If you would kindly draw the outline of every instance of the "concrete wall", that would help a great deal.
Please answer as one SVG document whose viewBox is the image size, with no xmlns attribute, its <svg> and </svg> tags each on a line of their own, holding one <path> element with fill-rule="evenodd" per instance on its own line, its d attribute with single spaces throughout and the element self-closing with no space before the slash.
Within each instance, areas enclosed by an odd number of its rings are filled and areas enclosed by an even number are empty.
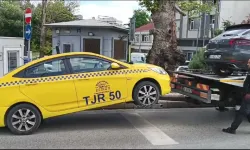
<svg viewBox="0 0 250 150">
<path fill-rule="evenodd" d="M 19 66 L 23 65 L 24 61 L 23 63 L 24 45 L 24 40 L 23 38 L 15 37 L 0 37 L 0 76 L 3 76 L 4 75 L 4 71 L 5 67 L 3 67 L 7 65 L 5 64 L 9 62 L 6 60 L 7 56 L 5 56 L 4 51 L 5 48 L 11 48 L 11 50 L 13 50 L 17 49 L 17 50 L 21 49 L 20 53 L 19 54 Z"/>
<path fill-rule="evenodd" d="M 197 38 L 197 34 L 200 38 L 200 31 L 198 35 L 198 29 L 200 29 L 200 19 L 194 19 L 194 29 L 190 30 L 189 26 L 188 25 L 189 21 L 188 23 L 188 18 L 187 16 L 183 16 L 182 32 L 182 36 L 179 38 Z M 188 36 L 187 36 L 186 32 L 187 34 L 187 29 L 188 31 Z"/>
<path fill-rule="evenodd" d="M 125 36 L 128 34 L 125 32 L 120 31 L 116 30 L 99 28 L 73 28 L 69 29 L 63 28 L 60 29 L 60 33 L 57 34 L 56 32 L 56 28 L 53 28 L 52 41 L 53 50 L 53 54 L 57 54 L 56 53 L 55 47 L 59 44 L 60 51 L 62 52 L 63 46 L 63 44 L 67 43 L 71 43 L 73 45 L 72 50 L 72 51 L 76 52 L 83 51 L 84 46 L 83 43 L 83 38 L 97 38 L 101 39 L 101 54 L 109 57 L 113 57 L 113 41 L 114 39 L 118 39 L 121 36 Z M 94 33 L 94 36 L 88 36 L 88 32 L 90 32 Z M 126 41 L 127 39 L 128 38 L 123 39 Z M 69 32 L 66 32 L 70 30 L 70 34 Z"/>
<path fill-rule="evenodd" d="M 220 12 L 219 19 L 219 27 L 222 28 L 222 24 L 223 20 L 229 20 L 236 23 L 237 24 L 241 23 L 246 17 L 247 16 L 249 15 L 249 11 L 250 1 L 244 0 L 230 1 L 232 0 L 221 0 Z"/>
</svg>

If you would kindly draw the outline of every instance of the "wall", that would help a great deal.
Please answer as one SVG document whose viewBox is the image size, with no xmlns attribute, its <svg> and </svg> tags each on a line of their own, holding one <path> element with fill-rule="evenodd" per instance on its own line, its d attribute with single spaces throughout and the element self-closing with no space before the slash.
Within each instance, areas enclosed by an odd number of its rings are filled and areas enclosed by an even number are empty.
<svg viewBox="0 0 250 150">
<path fill-rule="evenodd" d="M 0 76 L 3 76 L 4 72 L 4 66 L 5 64 L 3 63 L 7 63 L 7 60 L 4 60 L 4 52 L 3 54 L 4 47 L 16 48 L 20 48 L 21 47 L 20 65 L 23 65 L 23 58 L 22 60 L 24 52 L 23 50 L 24 48 L 24 40 L 23 38 L 15 37 L 0 37 L 0 56 L 1 54 L 0 61 Z"/>
<path fill-rule="evenodd" d="M 118 36 L 124 36 L 128 35 L 124 32 L 116 30 L 100 28 L 72 28 L 70 29 L 70 33 L 66 33 L 66 28 L 63 28 L 61 29 L 59 34 L 57 34 L 55 28 L 53 30 L 52 38 L 53 54 L 56 54 L 55 48 L 58 43 L 60 43 L 60 47 L 59 47 L 62 53 L 63 43 L 72 43 L 73 45 L 73 51 L 75 52 L 79 51 L 83 51 L 83 38 L 87 38 L 85 37 L 91 38 L 91 36 L 88 36 L 88 32 L 91 32 L 95 34 L 94 37 L 98 37 L 101 38 L 102 42 L 101 49 L 101 54 L 109 57 L 113 57 L 113 39 L 116 39 L 120 37 Z M 126 39 L 127 38 L 123 39 L 126 40 Z"/>
<path fill-rule="evenodd" d="M 188 22 L 187 16 L 183 16 L 182 32 L 182 36 L 179 38 L 197 38 L 197 34 L 200 38 L 200 31 L 198 35 L 198 29 L 200 25 L 200 19 L 194 19 L 194 25 L 195 29 L 190 30 L 190 28 L 188 28 L 188 36 L 186 36 L 186 34 Z"/>
<path fill-rule="evenodd" d="M 236 23 L 236 24 L 240 24 L 250 13 L 249 11 L 250 1 L 244 0 L 239 0 L 235 1 L 229 0 L 221 0 L 220 14 L 219 17 L 219 27 L 222 28 L 222 24 L 223 20 L 229 20 Z"/>
</svg>

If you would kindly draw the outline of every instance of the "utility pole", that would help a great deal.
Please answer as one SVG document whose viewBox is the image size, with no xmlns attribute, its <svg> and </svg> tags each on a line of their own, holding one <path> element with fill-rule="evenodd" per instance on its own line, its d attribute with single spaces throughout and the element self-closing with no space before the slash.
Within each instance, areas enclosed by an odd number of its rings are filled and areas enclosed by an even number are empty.
<svg viewBox="0 0 250 150">
<path fill-rule="evenodd" d="M 127 43 L 128 41 L 127 46 L 128 44 L 127 57 L 127 61 L 130 62 L 131 50 L 131 42 L 129 42 L 134 40 L 135 27 L 136 19 L 134 15 L 131 19 L 130 17 L 129 29 L 128 38 Z"/>
<path fill-rule="evenodd" d="M 44 56 L 44 52 L 45 38 L 45 34 L 46 30 L 45 32 L 45 27 L 44 25 L 46 21 L 46 10 L 47 0 L 42 0 L 42 18 L 41 29 L 40 44 L 40 57 L 43 57 Z"/>
<path fill-rule="evenodd" d="M 205 44 L 205 39 L 204 39 L 206 32 L 206 26 L 207 22 L 206 17 L 207 19 L 207 13 L 204 13 L 204 19 L 203 32 L 203 48 Z"/>
</svg>

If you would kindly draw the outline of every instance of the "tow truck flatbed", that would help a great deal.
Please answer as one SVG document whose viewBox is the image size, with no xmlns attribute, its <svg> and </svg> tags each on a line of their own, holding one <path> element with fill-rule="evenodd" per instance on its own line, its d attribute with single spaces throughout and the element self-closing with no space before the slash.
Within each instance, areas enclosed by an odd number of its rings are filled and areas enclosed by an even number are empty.
<svg viewBox="0 0 250 150">
<path fill-rule="evenodd" d="M 224 105 L 228 103 L 232 104 L 237 104 L 241 103 L 242 95 L 242 89 L 244 81 L 246 77 L 246 76 L 239 75 L 241 76 L 229 76 L 225 78 L 220 77 L 216 75 L 210 74 L 193 73 L 188 71 L 176 71 L 171 79 L 171 87 L 173 92 L 179 93 L 187 96 L 192 98 L 193 99 L 204 102 L 205 103 L 212 103 L 212 101 L 218 102 L 223 104 Z"/>
<path fill-rule="evenodd" d="M 201 74 L 189 72 L 172 72 L 179 75 L 187 76 L 185 77 L 189 78 L 192 77 L 197 78 L 211 80 L 219 82 L 223 82 L 223 83 L 236 86 L 243 87 L 243 83 L 246 77 L 247 76 L 228 76 L 227 78 L 223 78 L 216 75 L 211 75 Z"/>
</svg>

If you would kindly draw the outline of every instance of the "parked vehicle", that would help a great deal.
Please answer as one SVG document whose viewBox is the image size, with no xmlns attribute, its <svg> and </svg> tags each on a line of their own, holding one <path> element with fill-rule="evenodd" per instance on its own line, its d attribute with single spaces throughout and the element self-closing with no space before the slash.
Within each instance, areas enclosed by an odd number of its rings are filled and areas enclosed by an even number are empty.
<svg viewBox="0 0 250 150">
<path fill-rule="evenodd" d="M 250 57 L 250 24 L 239 24 L 241 25 L 236 25 L 226 28 L 225 32 L 221 34 L 210 40 L 208 44 L 204 55 L 205 59 L 205 62 L 210 66 L 211 66 L 214 73 L 220 76 L 224 76 L 225 77 L 230 75 L 235 71 L 243 71 L 243 72 L 247 70 L 247 62 Z"/>
<path fill-rule="evenodd" d="M 144 53 L 139 53 L 133 52 L 135 53 L 131 53 L 131 61 L 134 63 L 146 63 L 146 55 L 148 54 Z"/>
<path fill-rule="evenodd" d="M 186 61 L 183 65 L 179 66 L 178 67 L 175 71 L 185 71 L 189 69 L 188 66 L 190 61 Z"/>
</svg>

